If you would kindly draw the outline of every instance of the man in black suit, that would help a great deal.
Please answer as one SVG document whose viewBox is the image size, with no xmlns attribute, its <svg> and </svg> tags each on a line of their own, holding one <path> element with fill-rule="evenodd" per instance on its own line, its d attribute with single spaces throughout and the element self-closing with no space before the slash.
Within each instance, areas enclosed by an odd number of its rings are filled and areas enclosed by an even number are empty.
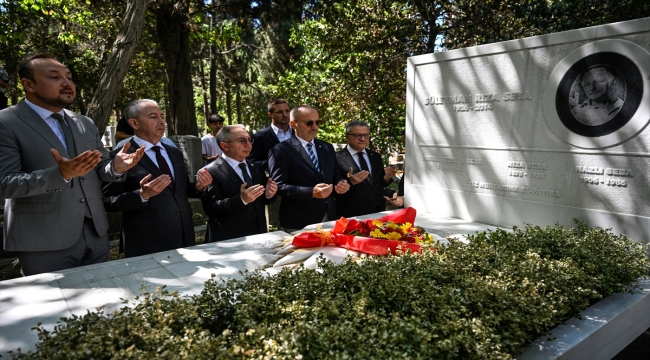
<svg viewBox="0 0 650 360">
<path fill-rule="evenodd" d="M 265 205 L 275 200 L 277 185 L 272 179 L 267 178 L 262 168 L 246 160 L 251 151 L 252 139 L 241 124 L 223 127 L 217 134 L 216 138 L 218 144 L 223 151 L 222 155 L 206 167 L 212 178 L 212 184 L 208 186 L 207 195 L 202 198 L 204 212 L 209 218 L 208 242 L 224 240 L 267 232 L 265 212 Z"/>
<path fill-rule="evenodd" d="M 271 118 L 271 125 L 257 132 L 253 136 L 254 142 L 248 160 L 252 162 L 257 166 L 261 166 L 263 170 L 268 170 L 268 163 L 269 151 L 277 144 L 290 138 L 292 134 L 292 129 L 289 124 L 290 118 L 290 108 L 288 102 L 280 97 L 269 102 L 267 115 Z"/>
<path fill-rule="evenodd" d="M 390 167 L 384 168 L 382 159 L 380 154 L 368 149 L 370 134 L 369 125 L 363 121 L 352 121 L 346 125 L 346 134 L 347 146 L 336 153 L 340 176 L 346 176 L 351 184 L 350 190 L 346 193 L 336 197 L 336 208 L 339 216 L 350 217 L 385 211 L 386 200 L 383 196 L 387 194 L 383 189 L 392 183 L 396 168 Z"/>
<path fill-rule="evenodd" d="M 284 231 L 291 232 L 301 229 L 308 225 L 325 221 L 337 219 L 333 191 L 339 194 L 343 194 L 349 190 L 349 184 L 336 169 L 336 155 L 332 145 L 328 143 L 315 138 L 322 122 L 316 109 L 306 105 L 294 107 L 290 114 L 290 124 L 294 131 L 294 136 L 287 140 L 276 145 L 270 152 L 268 165 L 273 179 L 278 185 L 278 193 L 282 198 L 280 209 L 280 223 Z"/>
<path fill-rule="evenodd" d="M 145 146 L 145 154 L 137 165 L 129 171 L 124 182 L 105 184 L 102 190 L 106 211 L 113 212 L 119 211 L 123 212 L 122 223 L 122 236 L 126 257 L 138 256 L 195 245 L 194 227 L 188 197 L 199 197 L 204 194 L 203 190 L 212 180 L 207 170 L 203 169 L 198 173 L 196 184 L 190 183 L 181 151 L 160 142 L 165 130 L 165 122 L 160 108 L 154 100 L 143 99 L 133 101 L 126 106 L 124 113 L 135 133 L 127 153 L 141 146 Z"/>
</svg>

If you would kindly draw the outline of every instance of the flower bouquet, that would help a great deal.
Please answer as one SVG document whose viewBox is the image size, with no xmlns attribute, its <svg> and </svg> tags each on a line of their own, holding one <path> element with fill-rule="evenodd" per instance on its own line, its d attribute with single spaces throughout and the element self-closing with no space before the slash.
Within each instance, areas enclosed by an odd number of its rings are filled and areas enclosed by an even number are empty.
<svg viewBox="0 0 650 360">
<path fill-rule="evenodd" d="M 295 236 L 291 245 L 298 247 L 337 246 L 374 255 L 385 255 L 390 252 L 394 254 L 399 247 L 402 251 L 408 249 L 413 252 L 420 252 L 423 244 L 431 245 L 435 243 L 432 236 L 425 232 L 423 228 L 413 226 L 417 211 L 413 208 L 408 207 L 377 219 L 358 220 L 342 218 L 337 221 L 332 231 L 320 230 L 305 232 Z"/>
</svg>

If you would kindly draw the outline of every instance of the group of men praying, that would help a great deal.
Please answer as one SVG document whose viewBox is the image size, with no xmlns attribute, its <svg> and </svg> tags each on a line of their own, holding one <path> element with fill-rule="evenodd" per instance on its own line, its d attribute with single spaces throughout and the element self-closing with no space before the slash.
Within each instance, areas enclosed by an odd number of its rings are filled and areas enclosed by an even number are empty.
<svg viewBox="0 0 650 360">
<path fill-rule="evenodd" d="M 51 55 L 42 53 L 27 57 L 20 63 L 18 73 L 26 96 L 19 103 L 0 111 L 0 190 L 5 201 L 4 250 L 17 252 L 24 276 L 108 261 L 109 251 L 107 212 L 122 212 L 121 245 L 127 258 L 195 245 L 195 237 L 189 198 L 199 198 L 209 219 L 205 241 L 212 242 L 268 232 L 264 206 L 278 201 L 281 230 L 293 232 L 311 224 L 383 211 L 387 200 L 398 206 L 403 205 L 403 197 L 394 197 L 390 188 L 397 169 L 384 166 L 381 155 L 367 148 L 370 142 L 370 126 L 364 121 L 350 121 L 345 130 L 347 146 L 336 152 L 331 144 L 316 138 L 322 122 L 317 109 L 307 105 L 290 106 L 284 99 L 275 99 L 268 104 L 269 126 L 250 135 L 242 124 L 223 126 L 223 118 L 215 114 L 206 121 L 212 132 L 202 138 L 203 158 L 206 164 L 195 176 L 189 177 L 182 153 L 165 138 L 165 122 L 162 110 L 156 101 L 147 99 L 134 100 L 125 107 L 123 120 L 131 133 L 109 153 L 102 144 L 99 132 L 91 119 L 66 109 L 76 98 L 76 89 L 70 71 Z"/>
</svg>

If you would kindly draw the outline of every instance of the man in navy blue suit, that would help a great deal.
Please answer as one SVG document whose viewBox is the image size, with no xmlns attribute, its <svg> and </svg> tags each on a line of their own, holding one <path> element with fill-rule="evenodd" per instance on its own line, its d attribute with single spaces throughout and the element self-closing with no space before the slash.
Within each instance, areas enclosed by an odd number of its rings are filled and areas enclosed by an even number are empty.
<svg viewBox="0 0 650 360">
<path fill-rule="evenodd" d="M 289 124 L 290 120 L 290 108 L 288 102 L 284 99 L 278 98 L 269 102 L 267 115 L 271 118 L 271 125 L 255 133 L 253 136 L 254 141 L 251 152 L 247 159 L 248 161 L 252 162 L 263 170 L 268 170 L 268 163 L 269 151 L 276 145 L 281 142 L 289 139 L 292 135 L 292 129 Z"/>
<path fill-rule="evenodd" d="M 316 109 L 306 105 L 301 105 L 294 108 L 290 114 L 290 124 L 295 134 L 289 139 L 276 145 L 270 152 L 268 163 L 271 176 L 278 186 L 278 193 L 282 198 L 280 209 L 280 224 L 284 231 L 291 232 L 301 229 L 308 225 L 325 221 L 337 219 L 336 208 L 334 200 L 334 193 L 343 194 L 349 190 L 349 184 L 336 169 L 337 161 L 333 146 L 328 143 L 315 138 L 322 122 Z"/>
</svg>

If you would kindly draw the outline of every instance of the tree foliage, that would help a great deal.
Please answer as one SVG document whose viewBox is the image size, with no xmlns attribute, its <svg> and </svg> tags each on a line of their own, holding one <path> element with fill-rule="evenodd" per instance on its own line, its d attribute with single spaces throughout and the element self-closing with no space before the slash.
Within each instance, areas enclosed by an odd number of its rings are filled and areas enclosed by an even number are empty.
<svg viewBox="0 0 650 360">
<path fill-rule="evenodd" d="M 399 135 L 404 127 L 406 81 L 405 74 L 406 57 L 650 16 L 650 3 L 643 0 L 624 0 L 616 2 L 605 0 L 453 0 L 150 0 L 140 44 L 124 81 L 124 87 L 114 104 L 116 118 L 127 101 L 139 98 L 158 100 L 167 113 L 171 133 L 197 134 L 197 120 L 213 112 L 222 113 L 231 123 L 241 122 L 256 130 L 268 125 L 265 104 L 272 98 L 285 97 L 293 104 L 311 104 L 318 108 L 326 122 L 319 136 L 331 142 L 344 143 L 343 126 L 348 120 L 359 119 L 369 121 L 373 134 L 372 147 L 383 151 L 399 145 Z M 15 78 L 17 63 L 26 55 L 41 51 L 52 52 L 72 70 L 78 89 L 78 99 L 72 107 L 85 114 L 110 55 L 124 16 L 126 0 L 11 0 L 0 2 L 0 46 L 3 56 L 0 63 Z M 22 94 L 16 86 L 11 92 L 14 102 Z"/>
</svg>

